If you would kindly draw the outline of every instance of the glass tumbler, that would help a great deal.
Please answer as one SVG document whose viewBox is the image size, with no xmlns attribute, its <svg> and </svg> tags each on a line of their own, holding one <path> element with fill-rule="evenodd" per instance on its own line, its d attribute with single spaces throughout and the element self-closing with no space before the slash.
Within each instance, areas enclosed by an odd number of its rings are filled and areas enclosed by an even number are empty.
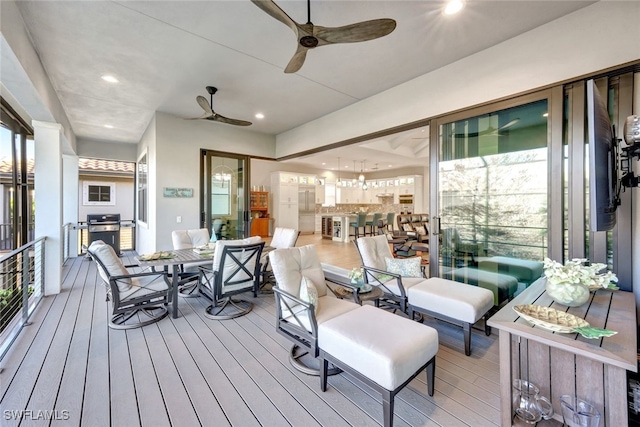
<svg viewBox="0 0 640 427">
<path fill-rule="evenodd" d="M 599 411 L 592 405 L 574 396 L 567 395 L 563 395 L 560 397 L 561 409 L 565 426 L 574 427 L 598 427 L 601 418 Z"/>
</svg>

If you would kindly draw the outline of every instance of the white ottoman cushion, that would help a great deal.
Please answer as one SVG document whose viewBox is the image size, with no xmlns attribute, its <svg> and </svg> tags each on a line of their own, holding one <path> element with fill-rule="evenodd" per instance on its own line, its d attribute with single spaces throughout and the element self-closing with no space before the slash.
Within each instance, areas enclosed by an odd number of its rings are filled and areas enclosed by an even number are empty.
<svg viewBox="0 0 640 427">
<path fill-rule="evenodd" d="M 363 306 L 322 323 L 319 327 L 319 347 L 323 350 L 386 389 L 394 390 L 403 383 L 434 357 L 438 349 L 438 335 L 436 330 L 430 327 L 370 306 Z"/>
<path fill-rule="evenodd" d="M 441 278 L 430 278 L 408 289 L 408 300 L 410 305 L 437 313 L 465 322 L 473 324 L 494 306 L 494 295 L 490 290 Z"/>
</svg>

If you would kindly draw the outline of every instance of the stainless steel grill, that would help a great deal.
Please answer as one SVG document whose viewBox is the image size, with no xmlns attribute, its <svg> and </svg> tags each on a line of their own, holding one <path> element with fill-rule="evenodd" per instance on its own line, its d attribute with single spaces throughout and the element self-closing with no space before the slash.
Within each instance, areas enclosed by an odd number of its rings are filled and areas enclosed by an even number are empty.
<svg viewBox="0 0 640 427">
<path fill-rule="evenodd" d="M 120 214 L 93 214 L 91 215 L 87 215 L 88 233 L 88 243 L 90 246 L 93 241 L 101 240 L 112 247 L 118 256 L 120 253 L 120 229 L 121 225 Z"/>
</svg>

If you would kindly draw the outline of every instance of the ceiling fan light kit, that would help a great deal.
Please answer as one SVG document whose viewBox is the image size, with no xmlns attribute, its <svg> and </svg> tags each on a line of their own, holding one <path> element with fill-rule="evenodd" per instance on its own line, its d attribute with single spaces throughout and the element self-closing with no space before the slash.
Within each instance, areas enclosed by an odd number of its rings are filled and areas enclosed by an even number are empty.
<svg viewBox="0 0 640 427">
<path fill-rule="evenodd" d="M 302 66 L 306 58 L 307 51 L 320 46 L 341 43 L 352 43 L 372 40 L 389 34 L 396 28 L 396 20 L 386 18 L 360 22 L 340 27 L 324 27 L 314 25 L 311 21 L 310 0 L 307 0 L 307 24 L 301 24 L 296 22 L 271 0 L 250 0 L 259 8 L 272 17 L 286 25 L 295 33 L 298 43 L 296 51 L 285 69 L 285 73 L 296 73 Z"/>
</svg>

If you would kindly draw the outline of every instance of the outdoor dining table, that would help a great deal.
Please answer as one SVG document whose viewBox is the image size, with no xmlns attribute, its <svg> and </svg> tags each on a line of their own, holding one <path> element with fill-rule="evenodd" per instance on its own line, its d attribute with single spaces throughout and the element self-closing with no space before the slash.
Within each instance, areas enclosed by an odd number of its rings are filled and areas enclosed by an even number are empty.
<svg viewBox="0 0 640 427">
<path fill-rule="evenodd" d="M 191 248 L 187 249 L 183 249 L 167 251 L 162 251 L 168 256 L 157 259 L 149 260 L 141 259 L 141 257 L 136 257 L 136 261 L 141 268 L 153 268 L 157 270 L 163 269 L 166 267 L 171 267 L 171 296 L 170 294 L 171 309 L 173 318 L 178 318 L 178 294 L 180 266 L 190 264 L 201 263 L 208 260 L 212 262 L 214 251 L 208 252 L 198 253 Z"/>
<path fill-rule="evenodd" d="M 200 263 L 204 261 L 208 261 L 212 262 L 214 254 L 214 250 L 203 252 L 197 251 L 192 247 L 187 249 L 183 249 L 166 251 L 162 251 L 166 256 L 158 259 L 146 260 L 139 256 L 135 258 L 139 266 L 144 269 L 151 268 L 158 270 L 171 267 L 171 293 L 170 298 L 171 306 L 171 310 L 173 318 L 178 318 L 178 294 L 180 266 L 184 265 Z M 263 254 L 276 248 L 269 246 L 265 246 L 263 250 Z"/>
</svg>

